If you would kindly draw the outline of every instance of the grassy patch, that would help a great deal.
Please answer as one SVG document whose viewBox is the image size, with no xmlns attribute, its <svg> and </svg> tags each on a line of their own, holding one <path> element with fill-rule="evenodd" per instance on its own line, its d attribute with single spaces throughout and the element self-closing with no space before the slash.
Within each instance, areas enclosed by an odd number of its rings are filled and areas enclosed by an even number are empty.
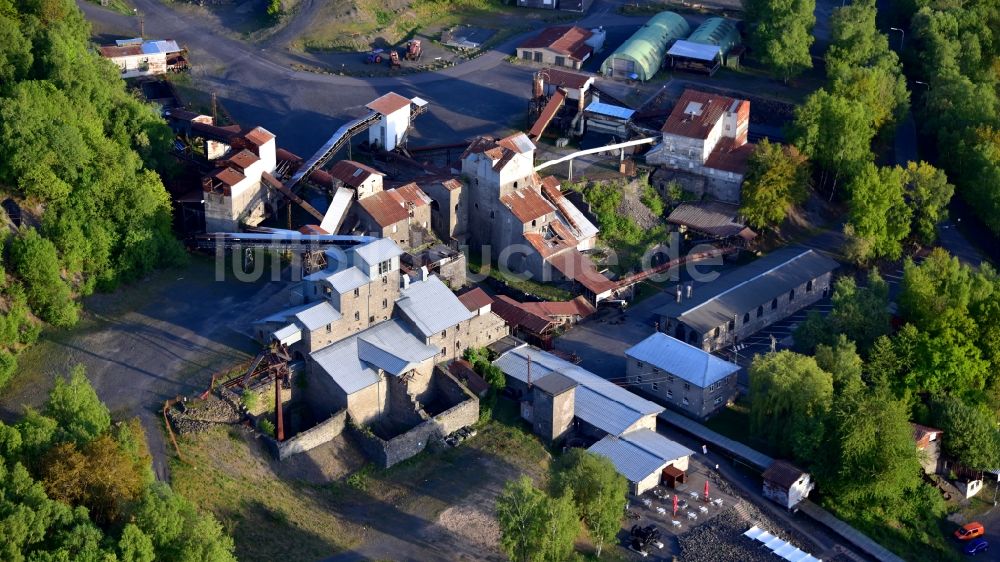
<svg viewBox="0 0 1000 562">
<path fill-rule="evenodd" d="M 88 0 L 94 4 L 99 5 L 118 13 L 126 15 L 133 15 L 133 7 L 125 0 Z"/>
<path fill-rule="evenodd" d="M 237 437 L 228 437 L 226 429 L 220 427 L 197 435 L 182 437 L 179 444 L 188 463 L 174 461 L 172 465 L 172 485 L 176 491 L 215 514 L 235 540 L 239 560 L 271 560 L 278 558 L 293 560 L 318 559 L 355 546 L 359 543 L 360 531 L 354 525 L 335 514 L 331 508 L 340 495 L 329 487 L 316 487 L 274 473 L 262 447 L 245 434 Z"/>
<path fill-rule="evenodd" d="M 736 403 L 728 406 L 710 419 L 705 424 L 710 429 L 737 441 L 744 443 L 750 443 L 749 424 L 750 426 L 749 409 L 747 405 L 737 401 Z"/>
<path fill-rule="evenodd" d="M 570 300 L 574 296 L 568 291 L 550 284 L 541 283 L 530 279 L 525 279 L 505 273 L 497 267 L 489 265 L 489 277 L 526 294 L 550 301 L 561 301 Z M 479 273 L 484 269 L 480 257 L 471 254 L 467 257 L 469 271 L 475 274 Z"/>
</svg>

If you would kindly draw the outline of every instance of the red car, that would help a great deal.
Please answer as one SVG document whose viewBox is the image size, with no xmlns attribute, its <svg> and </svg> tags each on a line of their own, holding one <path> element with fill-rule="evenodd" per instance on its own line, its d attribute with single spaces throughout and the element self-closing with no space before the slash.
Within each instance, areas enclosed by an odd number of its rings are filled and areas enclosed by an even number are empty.
<svg viewBox="0 0 1000 562">
<path fill-rule="evenodd" d="M 980 537 L 984 534 L 985 530 L 982 524 L 978 522 L 971 522 L 956 530 L 954 534 L 957 539 L 962 540 L 969 540 Z"/>
</svg>

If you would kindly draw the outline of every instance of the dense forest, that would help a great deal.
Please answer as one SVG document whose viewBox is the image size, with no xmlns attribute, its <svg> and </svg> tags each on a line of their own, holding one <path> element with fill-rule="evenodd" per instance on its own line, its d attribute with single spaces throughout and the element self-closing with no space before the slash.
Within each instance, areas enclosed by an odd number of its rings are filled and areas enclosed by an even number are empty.
<svg viewBox="0 0 1000 562">
<path fill-rule="evenodd" d="M 127 91 L 116 66 L 98 56 L 89 45 L 89 26 L 72 0 L 0 0 L 0 155 L 0 192 L 21 207 L 22 226 L 15 230 L 9 222 L 3 238 L 3 273 L 0 277 L 0 302 L 4 313 L 0 322 L 0 387 L 16 370 L 16 352 L 38 336 L 38 319 L 60 327 L 73 325 L 78 319 L 78 299 L 96 290 L 113 288 L 120 282 L 134 280 L 159 265 L 181 261 L 184 253 L 172 234 L 170 200 L 157 172 L 167 172 L 171 133 L 154 108 Z"/>
<path fill-rule="evenodd" d="M 154 481 L 143 431 L 137 419 L 113 423 L 107 407 L 102 404 L 79 366 L 68 379 L 59 379 L 40 412 L 31 410 L 15 425 L 0 424 L 0 538 L 0 559 L 7 561 L 44 560 L 151 562 L 155 560 L 201 562 L 234 562 L 233 543 L 212 515 L 203 515 L 187 500 L 173 493 L 168 485 Z"/>
</svg>

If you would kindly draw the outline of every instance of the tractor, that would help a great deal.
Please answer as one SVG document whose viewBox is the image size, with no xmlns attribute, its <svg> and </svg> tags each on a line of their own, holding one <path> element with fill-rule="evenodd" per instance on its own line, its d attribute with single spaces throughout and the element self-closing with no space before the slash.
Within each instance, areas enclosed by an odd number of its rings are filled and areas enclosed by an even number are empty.
<svg viewBox="0 0 1000 562">
<path fill-rule="evenodd" d="M 383 49 L 379 48 L 371 50 L 367 53 L 364 60 L 365 64 L 381 64 L 383 60 Z"/>
<path fill-rule="evenodd" d="M 406 43 L 405 59 L 411 61 L 418 61 L 422 54 L 422 50 L 421 41 L 418 39 L 412 39 Z"/>
<path fill-rule="evenodd" d="M 395 50 L 390 50 L 390 67 L 393 69 L 401 67 L 399 53 Z"/>
</svg>

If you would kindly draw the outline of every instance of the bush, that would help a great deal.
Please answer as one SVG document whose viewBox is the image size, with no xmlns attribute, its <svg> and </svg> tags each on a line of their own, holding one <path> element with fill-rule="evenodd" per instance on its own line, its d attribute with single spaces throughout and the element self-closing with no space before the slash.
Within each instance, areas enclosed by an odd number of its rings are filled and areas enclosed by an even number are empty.
<svg viewBox="0 0 1000 562">
<path fill-rule="evenodd" d="M 63 327 L 75 324 L 78 318 L 77 309 L 71 290 L 61 277 L 59 261 L 55 245 L 49 240 L 41 237 L 35 229 L 29 229 L 23 236 L 14 239 L 11 249 L 11 255 L 14 267 L 25 284 L 27 300 L 42 319 L 55 325 Z"/>
<path fill-rule="evenodd" d="M 17 368 L 17 359 L 15 355 L 5 350 L 0 350 L 0 390 L 9 382 Z"/>
<path fill-rule="evenodd" d="M 274 423 L 267 419 L 262 419 L 259 423 L 259 428 L 262 432 L 271 437 L 275 437 L 275 433 L 276 429 Z"/>
<path fill-rule="evenodd" d="M 245 390 L 241 396 L 240 400 L 242 405 L 248 411 L 254 411 L 258 405 L 259 397 L 257 393 L 249 390 Z"/>
</svg>

